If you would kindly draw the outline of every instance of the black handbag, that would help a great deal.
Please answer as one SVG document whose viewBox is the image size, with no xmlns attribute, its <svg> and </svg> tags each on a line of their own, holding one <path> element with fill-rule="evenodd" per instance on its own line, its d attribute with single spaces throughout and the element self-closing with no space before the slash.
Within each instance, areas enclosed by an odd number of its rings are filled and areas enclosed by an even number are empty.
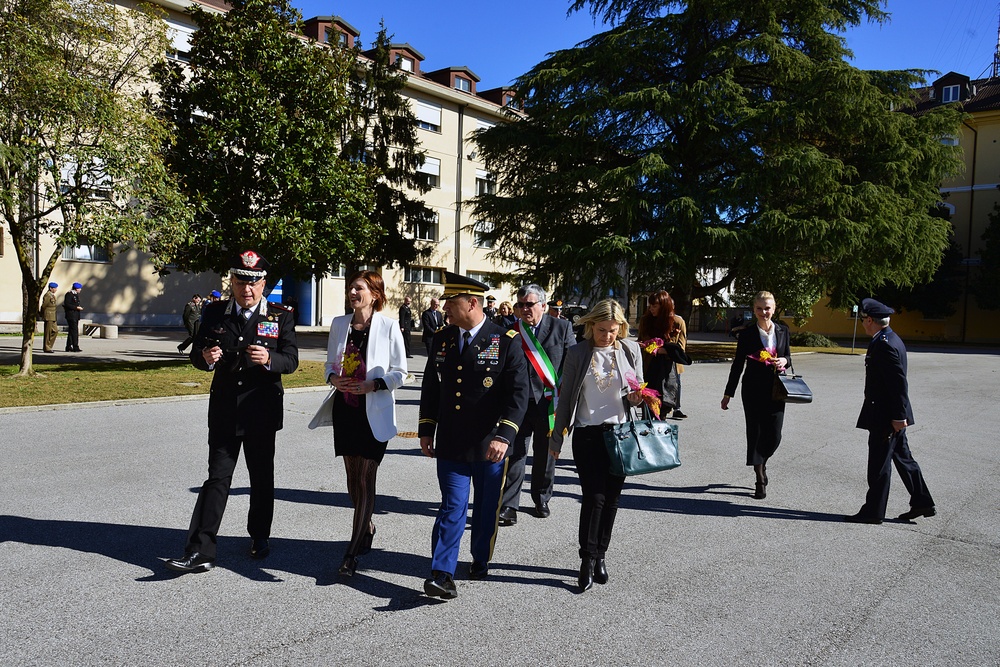
<svg viewBox="0 0 1000 667">
<path fill-rule="evenodd" d="M 812 391 L 802 378 L 802 376 L 794 374 L 794 369 L 792 369 L 792 375 L 776 373 L 772 393 L 772 400 L 779 402 L 802 404 L 811 403 L 813 399 Z"/>
<path fill-rule="evenodd" d="M 631 407 L 626 405 L 627 422 L 609 425 L 604 432 L 604 442 L 610 458 L 610 474 L 621 477 L 643 474 L 672 469 L 680 466 L 678 443 L 678 425 L 652 419 L 647 407 L 643 404 L 643 414 L 641 420 L 634 420 Z"/>
</svg>

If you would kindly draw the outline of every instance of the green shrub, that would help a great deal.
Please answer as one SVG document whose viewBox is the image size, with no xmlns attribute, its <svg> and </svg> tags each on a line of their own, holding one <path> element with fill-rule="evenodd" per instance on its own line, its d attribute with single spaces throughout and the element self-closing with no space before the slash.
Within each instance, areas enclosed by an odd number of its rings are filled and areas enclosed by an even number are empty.
<svg viewBox="0 0 1000 667">
<path fill-rule="evenodd" d="M 822 335 L 816 333 L 805 331 L 802 331 L 791 334 L 790 339 L 790 343 L 795 346 L 806 347 L 839 347 L 839 344 L 829 339 Z"/>
</svg>

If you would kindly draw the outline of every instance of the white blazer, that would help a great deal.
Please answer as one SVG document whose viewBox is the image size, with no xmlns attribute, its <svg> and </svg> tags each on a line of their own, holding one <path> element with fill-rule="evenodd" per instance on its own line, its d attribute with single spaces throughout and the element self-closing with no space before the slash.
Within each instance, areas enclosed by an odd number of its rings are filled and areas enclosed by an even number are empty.
<svg viewBox="0 0 1000 667">
<path fill-rule="evenodd" d="M 394 392 L 406 382 L 407 366 L 403 337 L 397 322 L 378 312 L 374 312 L 371 321 L 366 354 L 366 380 L 382 378 L 390 391 L 377 391 L 366 395 L 366 412 L 374 437 L 380 441 L 387 441 L 397 434 Z M 324 377 L 329 379 L 330 375 L 338 372 L 346 346 L 353 314 L 335 317 L 332 323 L 328 341 L 328 350 Z"/>
</svg>

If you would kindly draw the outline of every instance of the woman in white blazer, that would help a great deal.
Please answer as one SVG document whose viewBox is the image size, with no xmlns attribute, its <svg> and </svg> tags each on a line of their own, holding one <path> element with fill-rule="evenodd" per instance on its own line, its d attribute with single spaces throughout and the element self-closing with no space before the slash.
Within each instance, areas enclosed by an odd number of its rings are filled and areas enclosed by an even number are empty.
<svg viewBox="0 0 1000 667">
<path fill-rule="evenodd" d="M 331 326 L 325 372 L 327 380 L 335 389 L 333 404 L 333 423 L 335 454 L 344 457 L 348 490 L 354 510 L 352 536 L 339 571 L 343 575 L 352 576 L 356 570 L 359 556 L 370 551 L 376 528 L 371 521 L 375 502 L 377 469 L 384 456 L 389 439 L 397 434 L 394 391 L 404 384 L 407 372 L 404 342 L 397 322 L 380 313 L 386 301 L 384 283 L 380 275 L 371 271 L 361 271 L 348 280 L 347 296 L 354 313 L 335 318 Z"/>
<path fill-rule="evenodd" d="M 581 487 L 581 510 L 579 530 L 581 565 L 578 582 L 580 593 L 589 590 L 594 582 L 605 584 L 609 578 L 605 560 L 625 479 L 611 474 L 609 456 L 604 443 L 604 433 L 608 425 L 628 421 L 624 398 L 634 407 L 642 401 L 640 393 L 631 389 L 628 382 L 629 375 L 642 382 L 642 364 L 640 347 L 628 339 L 629 325 L 621 305 L 610 298 L 598 303 L 578 323 L 584 324 L 584 340 L 569 349 L 564 359 L 554 426 L 549 442 L 551 457 L 558 459 L 565 438 L 572 433 L 572 451 Z"/>
</svg>

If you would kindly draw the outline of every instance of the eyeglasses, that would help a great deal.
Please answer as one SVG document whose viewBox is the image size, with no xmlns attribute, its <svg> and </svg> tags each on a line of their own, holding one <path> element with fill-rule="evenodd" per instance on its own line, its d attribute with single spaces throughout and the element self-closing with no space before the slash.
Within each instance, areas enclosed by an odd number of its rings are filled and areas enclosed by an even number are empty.
<svg viewBox="0 0 1000 667">
<path fill-rule="evenodd" d="M 515 308 L 522 309 L 528 309 L 532 308 L 540 302 L 516 302 L 514 305 Z"/>
</svg>

